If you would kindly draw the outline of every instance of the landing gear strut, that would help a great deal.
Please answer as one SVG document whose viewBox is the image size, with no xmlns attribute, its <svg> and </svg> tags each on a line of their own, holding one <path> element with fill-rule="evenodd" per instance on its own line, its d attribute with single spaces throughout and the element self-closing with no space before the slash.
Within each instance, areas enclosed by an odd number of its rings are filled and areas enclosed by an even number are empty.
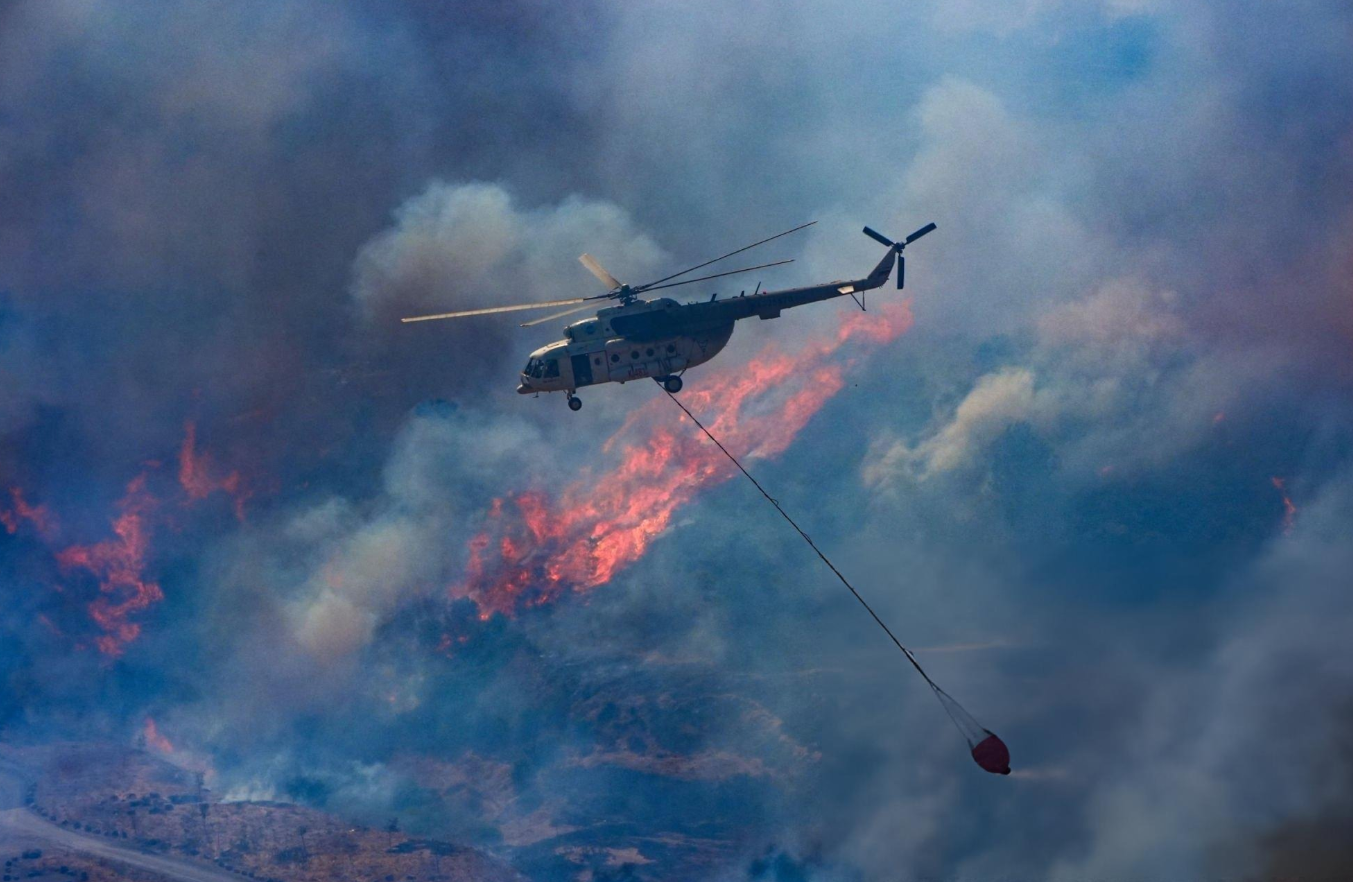
<svg viewBox="0 0 1353 882">
<path fill-rule="evenodd" d="M 582 401 L 570 393 L 567 400 L 568 407 L 575 412 L 581 409 L 582 405 Z"/>
<path fill-rule="evenodd" d="M 655 381 L 659 383 L 667 392 L 674 394 L 680 392 L 683 386 L 683 382 L 679 376 L 668 376 L 663 378 L 655 378 Z"/>
</svg>

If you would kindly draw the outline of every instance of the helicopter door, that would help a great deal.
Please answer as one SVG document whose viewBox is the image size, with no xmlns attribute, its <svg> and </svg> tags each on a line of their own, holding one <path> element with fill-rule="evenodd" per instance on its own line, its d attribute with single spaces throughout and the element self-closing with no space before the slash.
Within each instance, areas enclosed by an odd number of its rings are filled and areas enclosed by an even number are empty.
<svg viewBox="0 0 1353 882">
<path fill-rule="evenodd" d="M 589 354 L 577 354 L 572 356 L 571 362 L 574 381 L 576 387 L 594 384 Z"/>
</svg>

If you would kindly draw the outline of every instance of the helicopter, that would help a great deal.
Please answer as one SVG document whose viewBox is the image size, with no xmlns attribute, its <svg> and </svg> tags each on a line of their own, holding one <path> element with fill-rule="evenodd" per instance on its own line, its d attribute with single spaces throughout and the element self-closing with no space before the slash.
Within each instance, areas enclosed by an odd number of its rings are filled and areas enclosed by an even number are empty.
<svg viewBox="0 0 1353 882">
<path fill-rule="evenodd" d="M 679 277 L 813 225 L 814 220 L 649 283 L 633 286 L 620 282 L 588 253 L 578 257 L 585 268 L 609 289 L 605 294 L 535 303 L 506 305 L 402 318 L 408 323 L 565 306 L 572 308 L 520 324 L 526 328 L 589 309 L 595 301 L 616 301 L 616 305 L 599 308 L 593 317 L 571 323 L 562 331 L 565 338 L 533 351 L 519 378 L 518 394 L 564 391 L 571 411 L 581 410 L 582 402 L 574 392 L 586 386 L 651 378 L 673 395 L 683 388 L 682 373 L 710 360 L 727 345 L 737 321 L 755 316 L 763 320 L 778 318 L 785 309 L 848 295 L 864 310 L 864 292 L 884 286 L 897 263 L 897 289 L 904 288 L 905 247 L 938 227 L 932 222 L 896 242 L 866 226 L 862 232 L 889 249 L 867 277 L 775 291 L 756 291 L 719 300 L 717 292 L 707 300 L 682 304 L 664 295 L 648 301 L 641 294 L 791 263 L 786 259 L 676 282 Z"/>
</svg>

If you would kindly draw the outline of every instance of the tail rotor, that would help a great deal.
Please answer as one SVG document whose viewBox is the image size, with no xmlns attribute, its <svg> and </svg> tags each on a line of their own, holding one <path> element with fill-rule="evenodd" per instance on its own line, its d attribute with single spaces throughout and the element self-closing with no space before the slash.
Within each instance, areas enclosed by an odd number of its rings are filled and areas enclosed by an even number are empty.
<svg viewBox="0 0 1353 882">
<path fill-rule="evenodd" d="M 864 234 L 892 249 L 897 256 L 897 288 L 901 290 L 904 286 L 905 267 L 904 248 L 913 242 L 936 229 L 937 225 L 932 222 L 910 234 L 902 241 L 894 242 L 866 225 L 863 229 Z"/>
</svg>

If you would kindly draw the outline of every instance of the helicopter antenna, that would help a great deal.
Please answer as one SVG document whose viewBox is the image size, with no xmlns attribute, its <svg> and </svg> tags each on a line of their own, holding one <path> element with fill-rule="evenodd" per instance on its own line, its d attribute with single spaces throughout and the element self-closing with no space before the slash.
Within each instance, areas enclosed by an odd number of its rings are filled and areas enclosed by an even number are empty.
<svg viewBox="0 0 1353 882">
<path fill-rule="evenodd" d="M 814 225 L 817 221 L 811 221 L 749 245 L 668 276 L 635 288 L 636 292 L 651 290 L 670 280 L 707 266 L 750 249 Z"/>
</svg>

